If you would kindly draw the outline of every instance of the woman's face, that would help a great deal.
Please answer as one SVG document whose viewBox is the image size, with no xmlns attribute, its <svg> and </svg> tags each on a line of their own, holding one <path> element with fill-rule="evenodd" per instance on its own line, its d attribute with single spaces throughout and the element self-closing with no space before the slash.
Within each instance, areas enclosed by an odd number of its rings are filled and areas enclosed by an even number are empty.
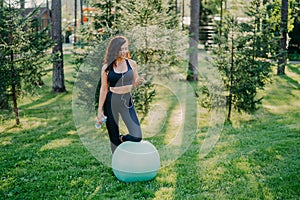
<svg viewBox="0 0 300 200">
<path fill-rule="evenodd" d="M 119 54 L 119 57 L 123 58 L 127 58 L 128 52 L 129 52 L 128 43 L 126 43 L 128 42 L 124 43 L 121 47 Z"/>
</svg>

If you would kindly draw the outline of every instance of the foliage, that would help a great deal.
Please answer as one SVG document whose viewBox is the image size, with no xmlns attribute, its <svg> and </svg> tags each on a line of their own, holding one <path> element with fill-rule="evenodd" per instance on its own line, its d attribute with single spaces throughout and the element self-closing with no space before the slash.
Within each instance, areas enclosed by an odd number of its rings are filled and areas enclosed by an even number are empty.
<svg viewBox="0 0 300 200">
<path fill-rule="evenodd" d="M 214 49 L 215 61 L 215 66 L 219 69 L 225 85 L 228 91 L 228 120 L 230 121 L 231 106 L 239 111 L 243 111 L 250 113 L 257 109 L 257 105 L 263 98 L 257 98 L 258 89 L 263 89 L 266 83 L 270 82 L 270 71 L 271 73 L 270 63 L 265 59 L 256 54 L 258 36 L 255 34 L 256 24 L 250 22 L 244 23 L 239 23 L 236 18 L 227 15 L 223 28 L 223 32 L 225 36 L 218 38 L 219 45 Z"/>
<path fill-rule="evenodd" d="M 282 52 L 280 52 L 280 35 L 281 37 L 280 29 L 281 9 L 281 0 L 276 0 L 274 1 L 270 1 L 266 4 L 267 18 L 265 25 L 271 31 L 267 32 L 269 36 L 270 37 L 277 38 L 278 44 L 270 47 L 270 53 L 274 59 L 275 58 L 276 58 L 282 54 Z M 292 31 L 294 27 L 294 18 L 292 14 L 292 11 L 291 7 L 295 1 L 294 0 L 290 0 L 288 3 L 288 14 L 287 33 L 288 33 Z"/>
<path fill-rule="evenodd" d="M 116 0 L 118 1 L 113 1 L 97 2 L 92 5 L 97 8 L 97 12 L 94 18 L 94 25 L 95 29 L 105 33 L 106 34 L 110 34 L 108 33 L 114 34 L 120 31 L 118 27 L 121 22 L 122 15 L 120 12 L 120 0 Z"/>
<path fill-rule="evenodd" d="M 160 0 L 138 0 L 136 1 L 132 0 L 128 0 L 130 1 L 123 2 L 121 7 L 123 16 L 122 20 L 123 20 L 121 24 L 119 24 L 122 31 L 123 32 L 127 30 L 131 30 L 138 25 L 144 27 L 148 27 L 158 25 L 165 28 L 170 29 L 177 27 L 178 23 L 177 15 L 176 17 L 174 8 L 169 2 Z"/>
<path fill-rule="evenodd" d="M 17 109 L 16 100 L 23 94 L 26 92 L 33 93 L 37 85 L 41 84 L 41 77 L 45 74 L 44 64 L 48 62 L 50 57 L 46 55 L 46 51 L 51 47 L 52 43 L 49 37 L 48 30 L 46 29 L 39 29 L 39 20 L 35 17 L 37 14 L 38 8 L 26 16 L 22 17 L 22 10 L 14 8 L 15 7 L 9 3 L 8 7 L 2 7 L 0 8 L 3 14 L 0 22 L 1 26 L 0 31 L 1 36 L 0 40 L 1 62 L 1 74 L 5 74 L 5 76 L 1 78 L 1 86 L 7 94 L 13 96 L 14 106 L 15 113 Z"/>
<path fill-rule="evenodd" d="M 265 58 L 270 58 L 275 59 L 278 53 L 279 47 L 279 31 L 275 31 L 277 22 L 270 22 L 271 20 L 269 15 L 271 11 L 268 11 L 268 5 L 261 4 L 260 0 L 253 0 L 250 4 L 246 9 L 245 14 L 249 18 L 251 23 L 249 24 L 246 23 L 242 24 L 246 32 L 251 32 L 255 37 L 253 42 L 255 46 L 253 49 L 253 56 Z M 279 23 L 281 21 L 278 21 L 278 25 Z M 273 24 L 274 25 L 270 25 L 270 23 Z"/>
<path fill-rule="evenodd" d="M 158 76 L 171 77 L 171 68 L 180 62 L 182 58 L 178 56 L 178 51 L 180 51 L 184 45 L 181 44 L 185 41 L 179 42 L 182 39 L 178 33 L 178 21 L 174 6 L 170 2 L 159 0 L 130 0 L 122 3 L 122 14 L 123 18 L 120 24 L 121 33 L 122 31 L 129 39 L 133 48 L 131 50 L 133 59 L 134 59 L 138 62 L 140 72 L 146 80 L 146 83 L 133 92 L 134 99 L 139 99 L 136 107 L 145 108 L 145 114 L 148 112 L 150 104 L 155 94 L 155 91 L 153 83 L 153 79 Z"/>
<path fill-rule="evenodd" d="M 294 28 L 289 34 L 290 38 L 291 38 L 289 42 L 289 48 L 288 46 L 289 53 L 291 53 L 293 54 L 289 56 L 295 57 L 293 56 L 292 56 L 295 52 L 300 53 L 300 3 L 299 1 L 297 5 L 296 3 L 296 1 L 292 7 L 292 9 L 293 15 L 291 15 L 295 18 L 294 23 Z"/>
<path fill-rule="evenodd" d="M 208 2 L 206 1 L 200 3 L 203 5 L 203 8 L 199 8 L 201 9 L 208 14 L 215 15 L 219 14 L 220 10 L 219 12 L 221 6 L 221 2 L 224 2 L 224 0 L 212 0 Z"/>
<path fill-rule="evenodd" d="M 296 52 L 293 53 L 288 55 L 289 60 L 292 61 L 300 61 L 300 54 Z"/>
<path fill-rule="evenodd" d="M 129 39 L 131 56 L 137 62 L 139 74 L 146 80 L 145 83 L 133 91 L 133 94 L 137 111 L 145 115 L 148 111 L 151 103 L 155 95 L 155 91 L 153 81 L 154 76 L 159 74 L 165 76 L 170 70 L 170 66 L 174 66 L 181 59 L 176 54 L 178 50 L 178 40 L 180 37 L 176 31 L 178 23 L 176 13 L 171 9 L 175 9 L 170 4 L 160 0 L 141 0 L 137 1 L 126 1 L 121 3 L 109 1 L 95 3 L 93 6 L 99 9 L 95 13 L 93 25 L 94 30 L 82 27 L 81 37 L 89 36 L 85 40 L 88 45 L 82 55 L 76 54 L 77 69 L 79 69 L 80 65 L 85 62 L 85 57 L 91 52 L 99 52 L 100 48 L 105 50 L 107 42 L 112 36 L 120 34 L 125 36 Z M 97 60 L 102 62 L 104 55 L 101 54 Z M 181 46 L 185 41 L 179 42 Z"/>
<path fill-rule="evenodd" d="M 87 107 L 85 108 L 92 112 L 98 110 L 98 104 L 99 94 L 101 83 L 101 71 L 103 64 L 105 55 L 105 51 L 108 44 L 109 39 L 116 34 L 117 16 L 120 16 L 114 13 L 116 10 L 118 2 L 110 1 L 98 2 L 96 1 L 91 3 L 91 6 L 96 9 L 90 17 L 94 20 L 90 20 L 79 27 L 77 35 L 78 35 L 80 47 L 75 47 L 75 49 L 72 56 L 73 58 L 72 64 L 74 64 L 75 72 L 72 77 L 76 78 L 76 83 L 75 88 L 78 94 L 77 98 L 75 103 Z"/>
<path fill-rule="evenodd" d="M 267 5 L 267 9 L 269 18 L 268 21 L 268 25 L 271 26 L 272 30 L 274 31 L 275 35 L 279 35 L 280 28 L 281 4 L 281 0 L 273 0 L 275 1 L 270 1 Z M 288 26 L 288 32 L 292 31 L 294 27 L 293 25 L 294 21 L 294 17 L 292 15 L 292 11 L 291 7 L 295 2 L 295 0 L 289 0 Z"/>
<path fill-rule="evenodd" d="M 108 44 L 108 40 L 99 40 L 92 45 L 94 46 L 86 46 L 86 51 L 74 53 L 72 56 L 74 58 L 72 62 L 74 65 L 75 73 L 73 73 L 73 77 L 76 78 L 76 83 L 74 86 L 74 90 L 77 94 L 76 102 L 72 102 L 78 104 L 79 104 L 91 112 L 97 111 L 98 107 L 99 94 L 100 90 L 101 82 L 101 71 L 105 54 L 105 48 Z"/>
</svg>

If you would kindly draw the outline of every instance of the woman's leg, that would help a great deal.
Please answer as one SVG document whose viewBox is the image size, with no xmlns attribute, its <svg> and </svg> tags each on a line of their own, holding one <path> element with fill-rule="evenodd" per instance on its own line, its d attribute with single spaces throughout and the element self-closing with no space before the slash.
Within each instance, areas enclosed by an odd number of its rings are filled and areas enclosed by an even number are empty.
<svg viewBox="0 0 300 200">
<path fill-rule="evenodd" d="M 129 132 L 130 133 L 121 137 L 123 138 L 121 138 L 123 142 L 126 141 L 131 141 L 138 142 L 142 140 L 142 133 L 139 120 L 137 116 L 137 114 L 135 108 L 131 99 L 131 97 L 130 96 L 129 102 L 126 106 L 126 103 L 123 107 L 123 108 L 120 113 L 123 120 Z"/>
<path fill-rule="evenodd" d="M 111 92 L 110 91 L 107 95 L 107 97 L 104 106 L 104 115 L 107 116 L 106 126 L 108 131 L 109 136 L 111 143 L 111 149 L 113 154 L 117 146 L 121 144 L 121 142 L 119 136 L 119 124 L 118 126 L 119 121 L 119 117 L 118 113 L 116 109 L 117 106 L 114 107 L 112 104 L 112 98 L 114 98 Z"/>
</svg>

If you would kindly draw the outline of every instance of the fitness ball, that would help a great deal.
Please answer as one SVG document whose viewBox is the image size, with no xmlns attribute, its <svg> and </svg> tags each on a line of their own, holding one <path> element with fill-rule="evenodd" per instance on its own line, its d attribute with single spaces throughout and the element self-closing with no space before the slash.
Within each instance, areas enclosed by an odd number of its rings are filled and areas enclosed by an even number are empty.
<svg viewBox="0 0 300 200">
<path fill-rule="evenodd" d="M 158 152 L 154 145 L 147 141 L 142 141 L 140 142 L 133 142 L 127 141 L 120 144 L 115 151 L 112 158 L 112 168 L 115 175 L 120 181 L 127 182 L 147 181 L 152 179 L 156 176 L 158 171 L 160 167 L 160 157 Z"/>
</svg>

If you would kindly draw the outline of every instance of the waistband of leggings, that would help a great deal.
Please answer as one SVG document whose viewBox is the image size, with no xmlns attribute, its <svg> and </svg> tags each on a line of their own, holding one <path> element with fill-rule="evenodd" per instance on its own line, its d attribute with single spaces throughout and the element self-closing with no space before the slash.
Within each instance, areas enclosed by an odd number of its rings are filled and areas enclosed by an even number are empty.
<svg viewBox="0 0 300 200">
<path fill-rule="evenodd" d="M 122 94 L 114 93 L 113 92 L 109 90 L 108 93 L 119 96 L 120 96 L 124 95 L 123 96 L 127 95 L 131 95 L 131 92 L 126 93 Z"/>
</svg>

